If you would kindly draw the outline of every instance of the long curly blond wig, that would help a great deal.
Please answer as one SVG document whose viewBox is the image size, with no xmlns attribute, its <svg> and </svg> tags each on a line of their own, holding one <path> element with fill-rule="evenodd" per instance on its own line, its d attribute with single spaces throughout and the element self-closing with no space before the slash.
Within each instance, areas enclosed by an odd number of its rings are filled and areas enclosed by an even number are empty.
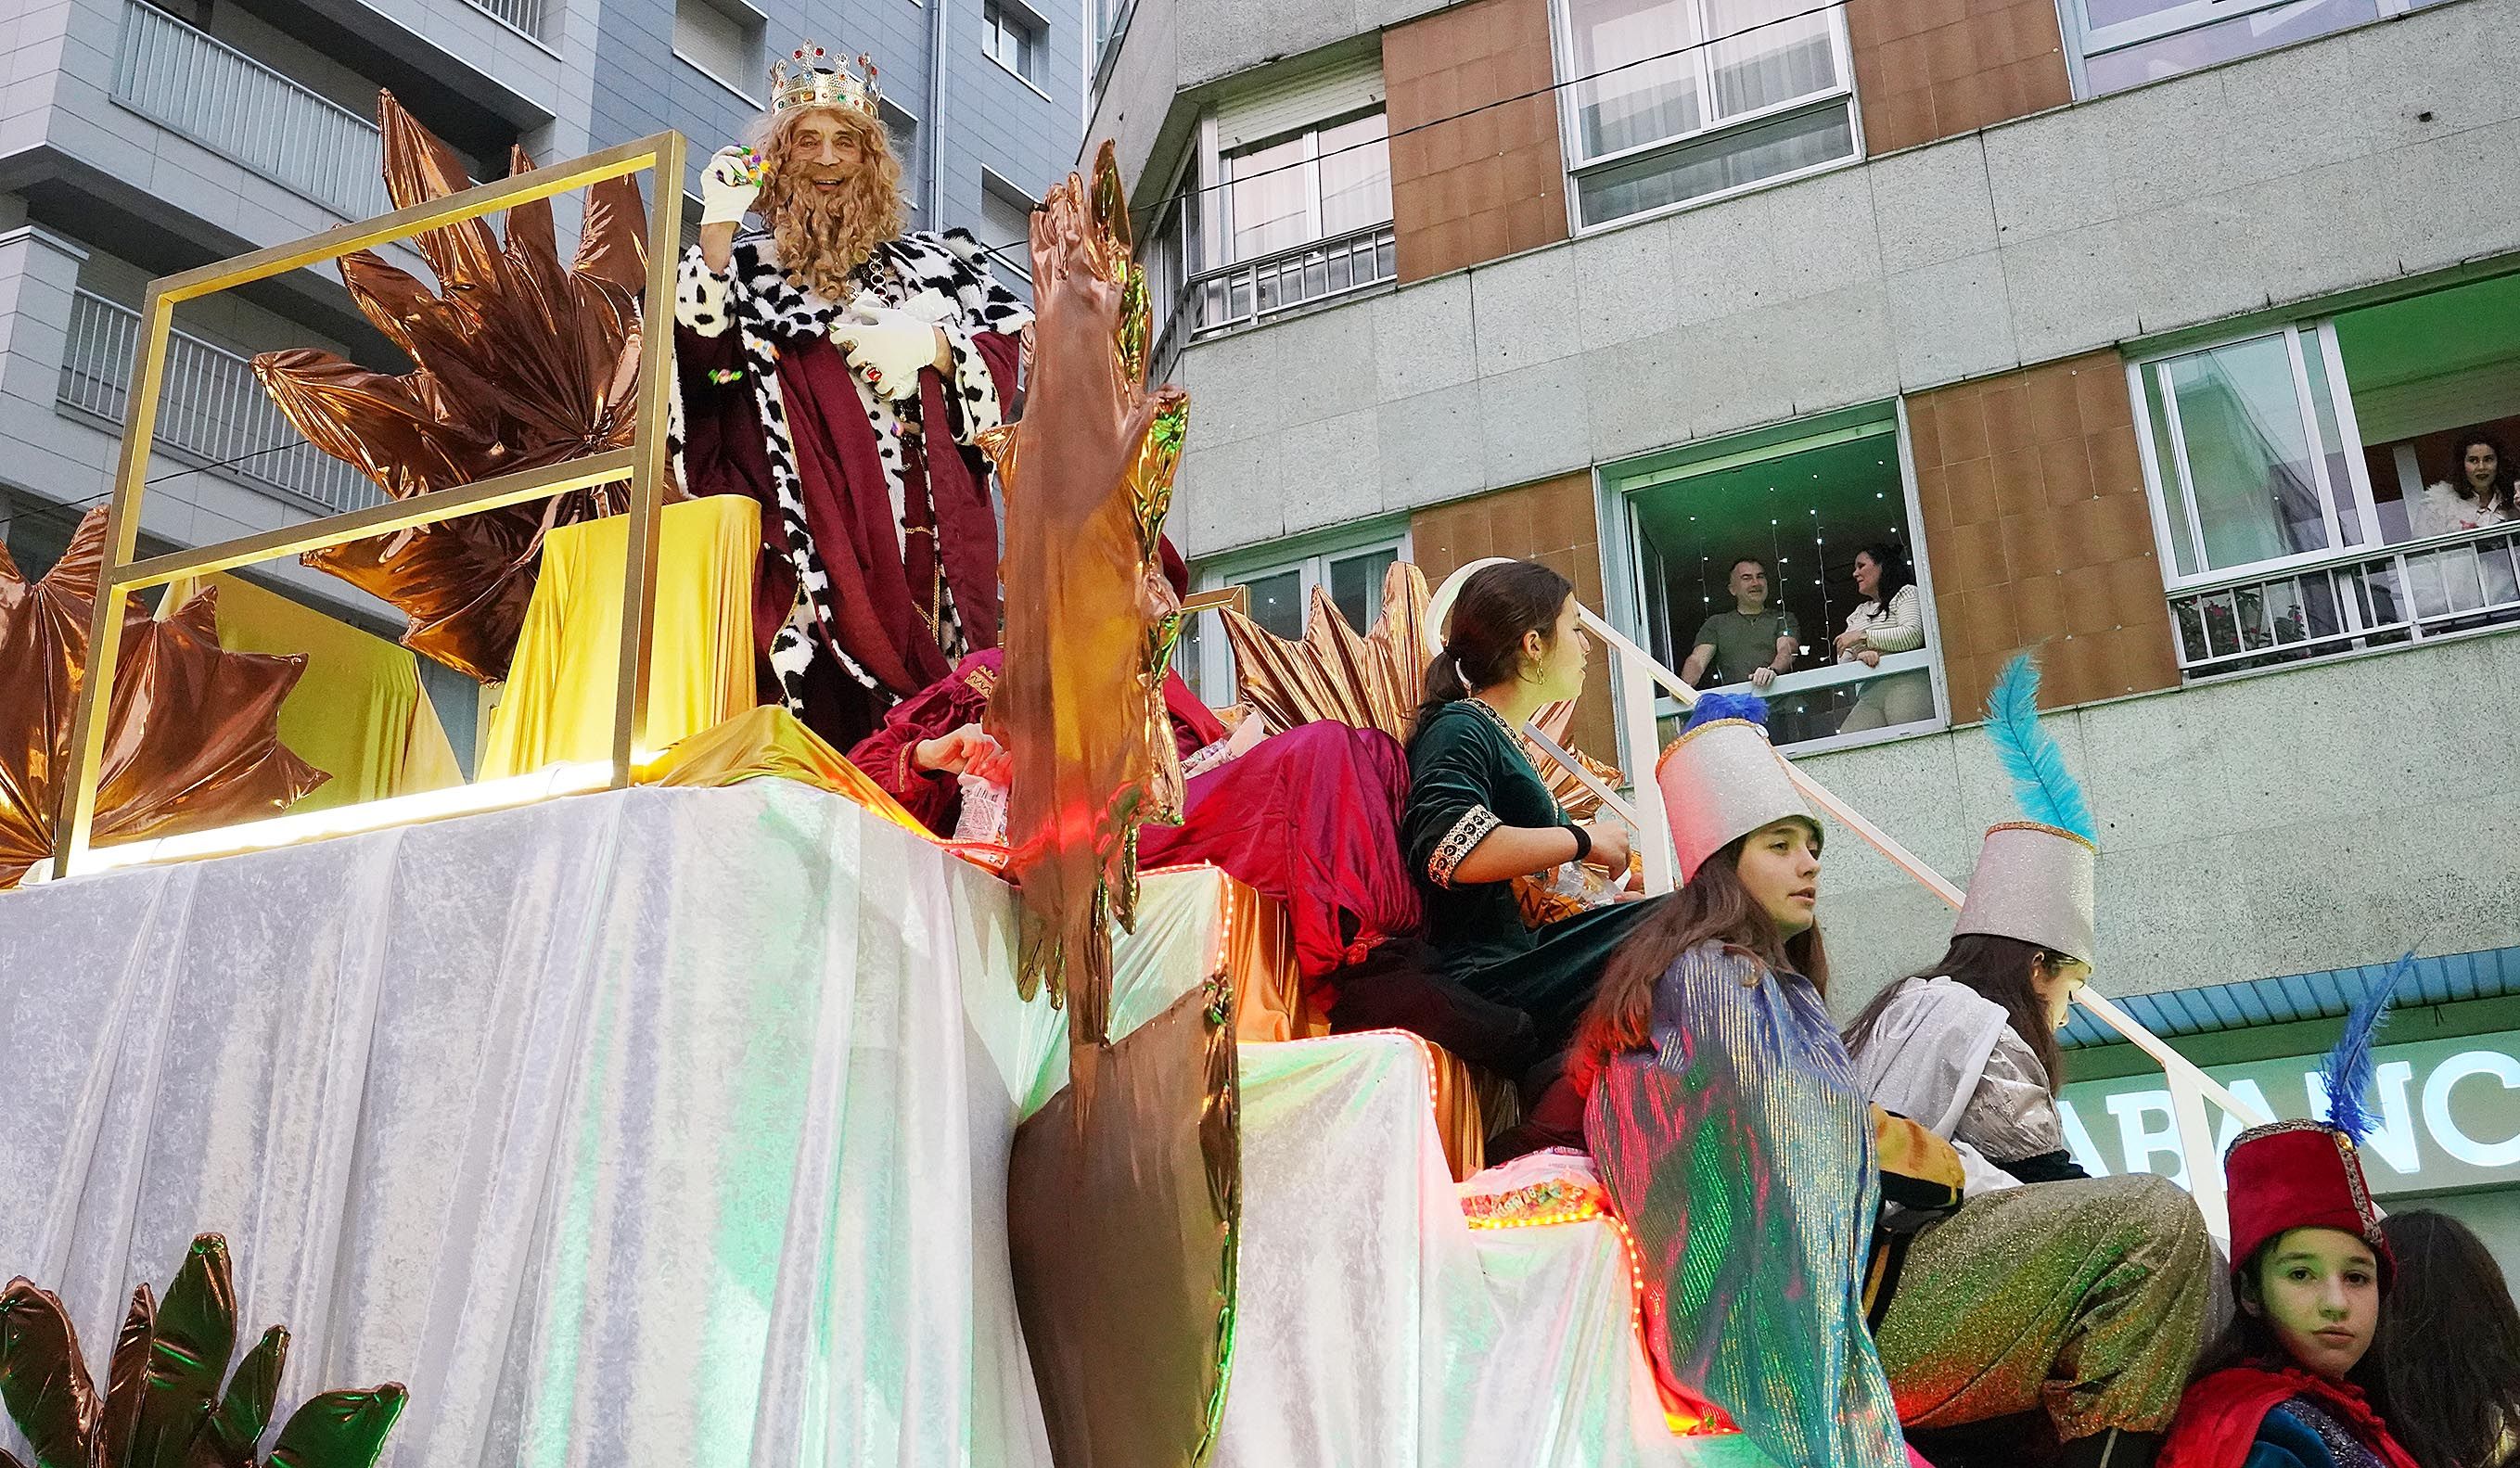
<svg viewBox="0 0 2520 1468">
<path fill-rule="evenodd" d="M 758 208 L 773 237 L 782 266 L 797 283 L 835 304 L 845 305 L 852 291 L 850 274 L 868 259 L 878 245 L 901 236 L 904 224 L 901 165 L 890 147 L 887 131 L 878 118 L 852 108 L 801 108 L 773 114 L 758 146 L 770 169 Z M 808 117 L 834 120 L 857 139 L 863 161 L 849 184 L 834 197 L 826 197 L 804 180 L 810 165 L 788 147 L 797 126 Z"/>
</svg>

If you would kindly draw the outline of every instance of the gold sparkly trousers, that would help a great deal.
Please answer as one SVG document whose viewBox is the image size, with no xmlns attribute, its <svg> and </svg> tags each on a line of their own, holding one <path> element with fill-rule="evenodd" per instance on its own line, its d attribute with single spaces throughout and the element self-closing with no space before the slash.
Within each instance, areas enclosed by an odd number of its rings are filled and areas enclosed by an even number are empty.
<svg viewBox="0 0 2520 1468">
<path fill-rule="evenodd" d="M 2031 1184 L 1971 1197 L 1955 1216 L 1924 1228 L 1911 1249 L 1875 1342 L 1904 1425 L 1923 1429 L 1952 1427 L 2045 1407 L 2059 1438 L 2068 1441 L 2112 1428 L 2158 1432 L 2172 1419 L 2200 1346 L 2219 1262 L 2192 1200 L 2165 1178 L 2137 1176 Z"/>
</svg>

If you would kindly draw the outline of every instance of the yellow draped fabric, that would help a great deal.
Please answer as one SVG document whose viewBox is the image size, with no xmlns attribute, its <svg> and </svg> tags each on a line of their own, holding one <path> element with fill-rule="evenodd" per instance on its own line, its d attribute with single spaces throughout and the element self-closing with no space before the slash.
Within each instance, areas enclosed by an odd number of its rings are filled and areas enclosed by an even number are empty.
<svg viewBox="0 0 2520 1468">
<path fill-rule="evenodd" d="M 856 802 L 877 815 L 932 841 L 932 833 L 887 792 L 783 707 L 756 706 L 710 729 L 683 738 L 636 771 L 639 783 L 668 786 L 722 787 L 760 778 L 781 778 L 810 784 Z"/>
<path fill-rule="evenodd" d="M 414 652 L 235 576 L 215 574 L 205 578 L 185 578 L 169 585 L 159 614 L 168 615 L 204 587 L 216 591 L 216 622 L 220 645 L 233 651 L 306 655 L 305 670 L 278 710 L 277 732 L 284 746 L 332 778 L 289 808 L 300 813 L 463 784 L 462 773 L 438 715 L 421 689 Z"/>
<path fill-rule="evenodd" d="M 609 757 L 628 516 L 615 515 L 554 529 L 545 539 L 539 575 L 502 697 L 489 722 L 476 777 L 486 781 L 563 761 L 599 761 Z M 709 496 L 666 506 L 661 512 L 651 668 L 650 741 L 657 749 L 715 726 L 756 705 L 750 612 L 759 532 L 758 506 L 742 496 Z"/>
</svg>

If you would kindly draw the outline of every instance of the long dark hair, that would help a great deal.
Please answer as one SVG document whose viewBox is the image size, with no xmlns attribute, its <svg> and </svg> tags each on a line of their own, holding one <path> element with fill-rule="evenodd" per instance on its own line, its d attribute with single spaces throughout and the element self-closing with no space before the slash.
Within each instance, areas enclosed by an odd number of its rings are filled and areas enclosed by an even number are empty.
<svg viewBox="0 0 2520 1468">
<path fill-rule="evenodd" d="M 2270 1237 L 2233 1270 L 2234 1311 L 2230 1321 L 2198 1357 L 2189 1379 L 2197 1381 L 2221 1369 L 2258 1362 L 2287 1363 L 2294 1360 L 2265 1317 L 2246 1309 L 2245 1304 L 2264 1304 L 2263 1267 L 2273 1257 L 2276 1245 L 2292 1230 L 2285 1229 Z M 2379 1366 L 2378 1335 L 2385 1332 L 2396 1305 L 2394 1292 L 2384 1299 L 2373 1345 L 2345 1378 L 2379 1403 L 2395 1437 L 2395 1422 L 2388 1414 Z"/>
<path fill-rule="evenodd" d="M 2448 483 L 2460 499 L 2474 499 L 2465 467 L 2468 451 L 2479 444 L 2489 448 L 2496 456 L 2495 478 L 2480 505 L 2509 514 L 2515 510 L 2515 478 L 2520 478 L 2520 470 L 2499 439 L 2489 433 L 2475 431 L 2460 435 L 2455 444 Z"/>
<path fill-rule="evenodd" d="M 2412 1210 L 2387 1217 L 2380 1224 L 2397 1260 L 2396 1280 L 2369 1354 L 2379 1361 L 2383 1405 L 2392 1433 L 2423 1468 L 2465 1468 L 2494 1462 L 2501 1433 L 2520 1429 L 2520 1317 L 2495 1260 L 2474 1233 L 2451 1216 L 2428 1210 Z"/>
<path fill-rule="evenodd" d="M 1886 541 L 1862 547 L 1860 554 L 1873 560 L 1882 569 L 1877 590 L 1872 600 L 1884 608 L 1899 591 L 1915 583 L 1906 551 L 1896 543 Z"/>
<path fill-rule="evenodd" d="M 1738 858 L 1754 831 L 1736 839 L 1706 858 L 1688 881 L 1661 902 L 1613 954 L 1580 1027 L 1572 1073 L 1585 1082 L 1614 1053 L 1649 1046 L 1653 988 L 1676 958 L 1703 942 L 1713 941 L 1744 948 L 1771 968 L 1798 972 L 1825 996 L 1829 967 L 1818 925 L 1787 939 L 1742 882 L 1738 872 Z"/>
<path fill-rule="evenodd" d="M 1563 575 L 1537 561 L 1519 560 L 1484 568 L 1465 578 L 1450 610 L 1448 642 L 1427 669 L 1415 727 L 1420 731 L 1438 708 L 1467 696 L 1472 690 L 1506 682 L 1517 673 L 1524 634 L 1538 630 L 1546 644 L 1553 644 L 1556 622 L 1574 587 Z"/>
<path fill-rule="evenodd" d="M 2054 956 L 2035 944 L 1993 934 L 1955 934 L 1941 961 L 1907 978 L 1949 977 L 2003 1008 L 2014 1033 L 2026 1043 L 2046 1070 L 2051 1095 L 2064 1085 L 2064 1057 L 2034 983 L 2041 968 L 2054 962 Z M 1906 980 L 1902 979 L 1886 986 L 1843 1032 L 1850 1051 L 1862 1045 Z"/>
</svg>

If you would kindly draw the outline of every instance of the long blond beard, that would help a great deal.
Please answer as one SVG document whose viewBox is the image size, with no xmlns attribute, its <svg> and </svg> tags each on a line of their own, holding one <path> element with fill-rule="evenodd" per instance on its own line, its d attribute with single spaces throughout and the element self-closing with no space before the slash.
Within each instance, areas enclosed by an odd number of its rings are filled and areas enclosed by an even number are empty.
<svg viewBox="0 0 2520 1468">
<path fill-rule="evenodd" d="M 897 188 L 887 174 L 897 177 L 897 164 L 879 155 L 855 172 L 844 187 L 828 196 L 808 182 L 801 167 L 783 167 L 766 194 L 771 201 L 765 212 L 782 266 L 795 281 L 833 304 L 845 306 L 852 292 L 851 276 L 880 243 L 899 237 L 903 216 Z"/>
</svg>

